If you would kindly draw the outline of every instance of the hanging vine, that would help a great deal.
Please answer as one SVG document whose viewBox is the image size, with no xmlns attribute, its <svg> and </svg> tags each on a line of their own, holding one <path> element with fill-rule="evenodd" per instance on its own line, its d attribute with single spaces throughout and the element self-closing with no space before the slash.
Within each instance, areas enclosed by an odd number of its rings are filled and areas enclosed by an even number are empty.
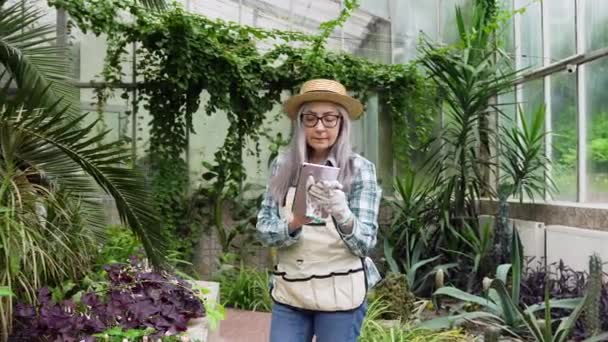
<svg viewBox="0 0 608 342">
<path fill-rule="evenodd" d="M 415 64 L 403 65 L 378 64 L 356 56 L 330 52 L 325 49 L 325 42 L 336 26 L 343 24 L 357 6 L 357 0 L 347 0 L 339 18 L 321 25 L 321 34 L 315 36 L 277 30 L 266 30 L 208 18 L 188 12 L 175 4 L 162 11 L 150 11 L 137 6 L 133 0 L 108 0 L 100 2 L 81 0 L 49 0 L 49 4 L 66 10 L 84 32 L 107 35 L 108 46 L 103 75 L 110 87 L 122 81 L 121 58 L 126 55 L 128 44 L 137 43 L 137 73 L 144 80 L 136 85 L 144 106 L 151 114 L 149 155 L 159 209 L 168 227 L 179 227 L 184 208 L 182 198 L 188 187 L 187 169 L 184 155 L 188 147 L 187 133 L 193 132 L 192 117 L 199 108 L 201 92 L 206 91 L 209 97 L 204 109 L 208 116 L 220 112 L 225 113 L 229 126 L 223 146 L 214 154 L 214 164 L 206 164 L 208 171 L 202 177 L 212 182 L 216 194 L 234 193 L 247 176 L 243 167 L 243 147 L 247 141 L 254 142 L 254 154 L 260 154 L 259 141 L 264 135 L 262 126 L 268 112 L 281 101 L 281 93 L 286 90 L 295 91 L 298 85 L 311 78 L 332 78 L 340 81 L 363 101 L 373 92 L 380 93 L 393 119 L 394 139 L 398 156 L 403 160 L 415 148 L 417 142 L 425 141 L 429 137 L 434 114 L 431 105 L 433 89 L 430 83 L 419 73 Z M 256 47 L 256 42 L 271 40 L 278 42 L 270 51 L 263 53 Z M 300 47 L 293 47 L 290 42 L 305 43 Z"/>
</svg>

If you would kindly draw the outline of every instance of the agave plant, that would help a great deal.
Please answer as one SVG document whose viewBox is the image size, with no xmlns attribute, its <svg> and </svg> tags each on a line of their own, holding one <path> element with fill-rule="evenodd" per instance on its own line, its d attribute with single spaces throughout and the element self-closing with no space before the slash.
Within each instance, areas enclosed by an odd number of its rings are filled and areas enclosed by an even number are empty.
<svg viewBox="0 0 608 342">
<path fill-rule="evenodd" d="M 512 256 L 512 263 L 499 265 L 496 270 L 496 278 L 489 282 L 486 296 L 477 296 L 453 287 L 443 287 L 434 292 L 434 296 L 448 296 L 466 302 L 477 304 L 483 309 L 482 311 L 466 312 L 422 322 L 422 327 L 433 329 L 442 329 L 452 327 L 473 320 L 481 320 L 498 326 L 513 335 L 517 335 L 517 331 L 521 330 L 524 323 L 518 308 L 522 269 L 521 244 L 518 234 L 514 233 L 512 239 L 512 248 L 514 252 Z M 580 299 L 553 300 L 551 306 L 568 309 L 572 309 L 580 303 Z M 526 312 L 534 313 L 544 308 L 544 305 L 532 305 L 526 309 Z M 510 284 L 511 292 L 507 291 L 506 286 L 510 274 Z"/>
<path fill-rule="evenodd" d="M 121 220 L 134 231 L 141 240 L 151 261 L 158 266 L 164 264 L 164 244 L 160 237 L 160 227 L 154 213 L 151 198 L 139 173 L 128 167 L 130 155 L 129 150 L 118 143 L 107 143 L 103 141 L 107 132 L 96 134 L 94 128 L 97 122 L 84 125 L 86 116 L 80 112 L 74 95 L 79 92 L 70 85 L 70 65 L 66 48 L 55 45 L 54 27 L 47 25 L 37 25 L 43 13 L 31 6 L 19 3 L 7 7 L 5 0 L 0 0 L 0 128 L 0 258 L 0 286 L 8 287 L 18 298 L 33 301 L 33 290 L 43 284 L 57 282 L 85 271 L 89 258 L 103 232 L 105 225 L 102 203 L 108 195 L 114 201 Z M 5 340 L 10 332 L 12 297 L 3 297 L 0 301 L 1 338 Z"/>
<path fill-rule="evenodd" d="M 395 247 L 391 245 L 388 239 L 384 239 L 384 254 L 390 269 L 394 273 L 401 273 L 405 275 L 406 284 L 408 289 L 413 293 L 417 295 L 422 295 L 427 288 L 428 280 L 432 277 L 439 271 L 445 274 L 450 269 L 459 265 L 456 263 L 446 263 L 435 265 L 432 264 L 440 259 L 442 255 L 438 255 L 424 259 L 422 257 L 426 245 L 422 238 L 416 235 L 410 237 L 407 233 L 404 246 L 405 252 L 403 261 L 399 264 L 393 256 Z"/>
</svg>

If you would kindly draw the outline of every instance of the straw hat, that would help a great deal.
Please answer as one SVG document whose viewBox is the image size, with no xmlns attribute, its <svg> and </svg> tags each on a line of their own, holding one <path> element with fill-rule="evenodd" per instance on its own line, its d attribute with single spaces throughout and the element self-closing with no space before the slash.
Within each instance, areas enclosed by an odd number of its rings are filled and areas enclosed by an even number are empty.
<svg viewBox="0 0 608 342">
<path fill-rule="evenodd" d="M 349 113 L 352 120 L 358 119 L 363 111 L 363 105 L 356 99 L 348 95 L 344 86 L 337 81 L 325 79 L 315 79 L 307 81 L 303 84 L 298 95 L 293 96 L 284 102 L 284 110 L 292 120 L 295 119 L 301 105 L 307 102 L 316 101 L 325 101 L 335 103 L 344 107 Z"/>
</svg>

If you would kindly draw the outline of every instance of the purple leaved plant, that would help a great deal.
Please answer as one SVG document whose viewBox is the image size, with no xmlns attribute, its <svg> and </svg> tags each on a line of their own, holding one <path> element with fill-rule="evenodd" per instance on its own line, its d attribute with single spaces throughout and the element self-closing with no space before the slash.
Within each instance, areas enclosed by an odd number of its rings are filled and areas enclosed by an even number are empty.
<svg viewBox="0 0 608 342">
<path fill-rule="evenodd" d="M 585 272 L 575 271 L 561 261 L 558 263 L 549 264 L 546 270 L 540 261 L 535 267 L 528 266 L 521 282 L 520 299 L 521 303 L 529 306 L 535 304 L 544 302 L 545 287 L 549 285 L 550 299 L 562 299 L 584 297 L 587 286 L 587 275 Z M 601 331 L 608 331 L 608 283 L 603 283 L 599 304 Z M 583 314 L 576 323 L 572 336 L 575 341 L 581 341 L 590 336 L 585 325 Z M 553 308 L 551 312 L 553 319 L 564 318 L 570 314 L 571 310 Z"/>
<path fill-rule="evenodd" d="M 105 293 L 88 292 L 83 294 L 79 302 L 65 300 L 55 304 L 51 297 L 51 291 L 45 287 L 38 290 L 38 301 L 35 306 L 22 303 L 17 304 L 14 316 L 16 329 L 12 339 L 34 341 L 38 340 L 93 341 L 92 335 L 103 332 L 114 327 L 120 327 L 125 330 L 153 328 L 156 332 L 153 336 L 172 335 L 186 330 L 188 322 L 194 318 L 203 317 L 205 313 L 203 304 L 189 283 L 167 273 L 161 273 L 143 269 L 136 262 L 130 265 L 116 264 L 104 266 L 110 286 Z"/>
</svg>

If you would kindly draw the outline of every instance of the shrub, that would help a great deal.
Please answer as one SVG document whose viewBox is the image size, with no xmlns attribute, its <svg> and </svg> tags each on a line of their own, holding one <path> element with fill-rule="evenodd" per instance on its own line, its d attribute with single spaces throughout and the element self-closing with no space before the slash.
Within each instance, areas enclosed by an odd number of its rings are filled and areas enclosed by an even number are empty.
<svg viewBox="0 0 608 342">
<path fill-rule="evenodd" d="M 414 309 L 415 296 L 409 291 L 407 284 L 405 275 L 394 273 L 388 273 L 384 279 L 377 285 L 373 292 L 373 297 L 387 304 L 387 310 L 383 312 L 381 318 L 386 319 L 398 319 L 404 322 L 409 319 Z"/>
<path fill-rule="evenodd" d="M 270 276 L 268 272 L 245 266 L 241 261 L 240 266 L 234 266 L 229 263 L 224 263 L 215 277 L 220 284 L 220 298 L 223 306 L 239 309 L 270 312 L 272 307 L 272 301 L 269 288 Z"/>
<path fill-rule="evenodd" d="M 112 225 L 107 227 L 105 233 L 106 239 L 97 257 L 97 265 L 104 265 L 118 263 L 127 263 L 132 256 L 141 257 L 145 256 L 142 244 L 136 237 L 131 230 L 119 225 Z"/>
<path fill-rule="evenodd" d="M 361 334 L 359 340 L 361 342 L 461 342 L 473 340 L 472 336 L 467 335 L 460 329 L 449 330 L 441 332 L 436 332 L 421 328 L 413 328 L 406 325 L 399 325 L 392 327 L 383 326 L 378 320 L 385 316 L 389 312 L 389 307 L 385 301 L 371 299 L 366 316 L 362 325 Z"/>
</svg>

